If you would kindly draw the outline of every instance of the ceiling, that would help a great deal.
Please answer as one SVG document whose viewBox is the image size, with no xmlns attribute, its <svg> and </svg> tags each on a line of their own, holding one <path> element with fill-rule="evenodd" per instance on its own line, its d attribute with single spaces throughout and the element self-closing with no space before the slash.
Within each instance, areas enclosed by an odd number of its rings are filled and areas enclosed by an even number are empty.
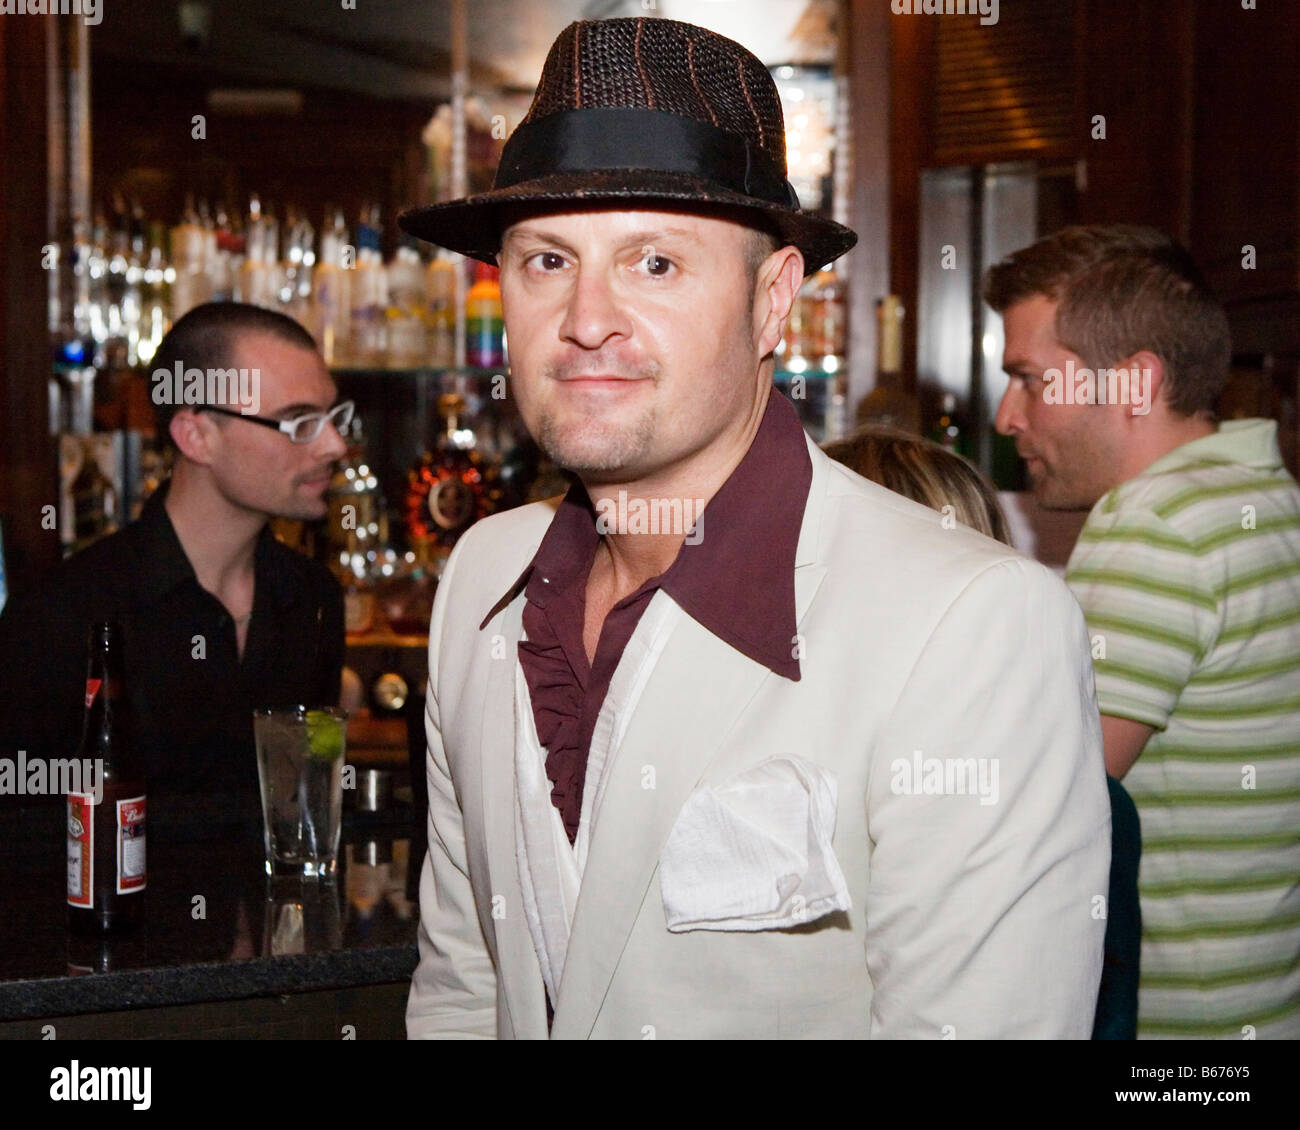
<svg viewBox="0 0 1300 1130">
<path fill-rule="evenodd" d="M 216 86 L 324 87 L 381 97 L 429 101 L 450 97 L 450 4 L 445 0 L 356 0 L 355 9 L 344 8 L 341 0 L 278 0 L 274 4 L 244 0 L 131 0 L 130 4 L 102 3 L 102 22 L 90 29 L 93 58 L 110 58 L 172 74 L 178 70 Z M 572 20 L 648 15 L 697 23 L 740 41 L 767 63 L 833 63 L 836 0 L 471 0 L 468 7 L 472 92 L 493 89 L 532 93 L 551 41 Z"/>
</svg>

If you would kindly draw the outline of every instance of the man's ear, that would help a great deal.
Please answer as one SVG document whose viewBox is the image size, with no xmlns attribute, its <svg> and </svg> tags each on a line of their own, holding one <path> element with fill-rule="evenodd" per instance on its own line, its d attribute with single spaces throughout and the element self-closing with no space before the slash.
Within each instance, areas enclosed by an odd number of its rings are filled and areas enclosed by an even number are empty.
<svg viewBox="0 0 1300 1130">
<path fill-rule="evenodd" d="M 1164 363 L 1159 356 L 1148 350 L 1139 350 L 1124 361 L 1123 365 L 1128 371 L 1129 386 L 1127 403 L 1132 416 L 1144 416 L 1150 413 L 1155 402 L 1165 388 L 1164 375 Z M 1167 410 L 1167 398 L 1164 404 Z"/>
<path fill-rule="evenodd" d="M 187 408 L 177 410 L 171 419 L 169 429 L 173 442 L 180 453 L 193 462 L 203 465 L 209 464 L 212 460 L 212 450 L 217 438 L 213 433 L 217 426 L 210 416 Z"/>
<path fill-rule="evenodd" d="M 804 263 L 800 251 L 791 245 L 774 252 L 759 270 L 756 285 L 755 315 L 761 322 L 758 356 L 765 357 L 774 352 L 780 340 L 799 290 L 804 280 Z"/>
</svg>

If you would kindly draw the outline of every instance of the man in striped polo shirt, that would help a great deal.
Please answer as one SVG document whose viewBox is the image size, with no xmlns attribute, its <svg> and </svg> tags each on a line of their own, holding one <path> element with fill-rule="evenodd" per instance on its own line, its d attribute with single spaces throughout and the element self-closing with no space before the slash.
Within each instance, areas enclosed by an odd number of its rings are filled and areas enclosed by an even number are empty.
<svg viewBox="0 0 1300 1130">
<path fill-rule="evenodd" d="M 1004 367 L 1011 379 L 996 416 L 997 431 L 1015 437 L 1038 502 L 1048 509 L 1091 510 L 1067 566 L 1067 578 L 1090 628 L 1108 774 L 1123 781 L 1138 806 L 1143 837 L 1139 884 L 1143 921 L 1138 1037 L 1300 1038 L 1300 490 L 1281 462 L 1273 420 L 1214 421 L 1213 407 L 1226 379 L 1231 350 L 1226 317 L 1184 249 L 1159 232 L 1126 226 L 1066 228 L 1005 259 L 984 278 L 984 297 L 1005 319 Z"/>
</svg>

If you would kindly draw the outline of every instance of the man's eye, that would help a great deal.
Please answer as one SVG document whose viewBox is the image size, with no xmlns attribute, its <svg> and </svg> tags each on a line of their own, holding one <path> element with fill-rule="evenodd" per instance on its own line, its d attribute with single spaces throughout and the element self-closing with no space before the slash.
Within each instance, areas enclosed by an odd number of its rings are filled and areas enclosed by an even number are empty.
<svg viewBox="0 0 1300 1130">
<path fill-rule="evenodd" d="M 646 266 L 647 270 L 651 277 L 660 278 L 666 277 L 674 265 L 673 261 L 661 255 L 651 253 L 644 256 L 639 262 Z"/>
<path fill-rule="evenodd" d="M 559 254 L 552 252 L 541 252 L 530 257 L 530 262 L 541 268 L 544 272 L 549 273 L 551 268 L 563 264 L 563 258 Z"/>
</svg>

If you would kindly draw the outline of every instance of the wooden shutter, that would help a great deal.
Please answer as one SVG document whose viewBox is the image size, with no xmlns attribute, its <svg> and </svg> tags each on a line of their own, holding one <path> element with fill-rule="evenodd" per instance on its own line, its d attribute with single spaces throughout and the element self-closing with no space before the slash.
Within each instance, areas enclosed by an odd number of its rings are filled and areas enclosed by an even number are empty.
<svg viewBox="0 0 1300 1130">
<path fill-rule="evenodd" d="M 1066 149 L 1075 141 L 1076 85 L 1079 75 L 1076 56 L 1075 0 L 1001 0 L 997 24 L 984 26 L 977 15 L 921 16 L 932 26 L 933 97 L 927 166 L 976 164 Z"/>
</svg>

